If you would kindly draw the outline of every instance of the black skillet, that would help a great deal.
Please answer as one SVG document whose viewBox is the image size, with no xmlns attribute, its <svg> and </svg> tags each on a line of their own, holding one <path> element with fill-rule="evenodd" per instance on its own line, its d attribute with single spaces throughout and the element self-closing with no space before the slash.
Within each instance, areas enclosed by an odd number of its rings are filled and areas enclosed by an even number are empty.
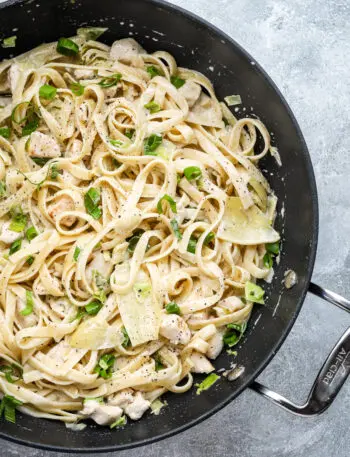
<svg viewBox="0 0 350 457">
<path fill-rule="evenodd" d="M 16 49 L 0 49 L 0 60 L 28 50 L 44 42 L 54 41 L 63 36 L 73 36 L 78 26 L 102 26 L 110 28 L 101 39 L 108 44 L 121 37 L 133 36 L 150 52 L 161 49 L 171 52 L 180 66 L 196 69 L 207 75 L 213 82 L 219 99 L 231 94 L 240 94 L 246 108 L 239 116 L 257 114 L 273 134 L 273 141 L 279 148 L 283 164 L 280 169 L 271 156 L 263 161 L 262 168 L 268 171 L 268 178 L 279 199 L 277 227 L 283 234 L 283 253 L 272 284 L 267 289 L 268 298 L 266 307 L 257 305 L 253 312 L 246 336 L 238 350 L 238 363 L 245 366 L 244 374 L 234 382 L 223 380 L 199 396 L 192 390 L 181 395 L 170 394 L 166 396 L 169 406 L 158 416 L 147 414 L 139 421 L 117 430 L 89 425 L 84 431 L 76 432 L 66 429 L 64 424 L 19 414 L 16 425 L 0 421 L 0 436 L 18 443 L 53 450 L 81 452 L 93 452 L 117 450 L 143 445 L 170 436 L 198 423 L 224 407 L 246 388 L 251 387 L 281 406 L 297 414 L 306 415 L 318 414 L 326 409 L 335 397 L 350 371 L 350 363 L 347 357 L 350 350 L 349 331 L 340 340 L 325 363 L 305 405 L 297 406 L 253 381 L 268 364 L 287 336 L 296 319 L 308 290 L 349 311 L 350 302 L 310 283 L 317 245 L 318 225 L 317 191 L 312 166 L 307 148 L 294 116 L 278 89 L 254 59 L 229 37 L 205 21 L 179 8 L 157 0 L 70 0 L 66 1 L 50 0 L 20 1 L 12 0 L 0 5 L 0 39 L 16 34 L 18 38 Z M 298 276 L 298 283 L 288 291 L 283 285 L 284 272 L 292 268 Z M 228 367 L 233 358 L 224 353 L 215 362 L 217 368 Z M 285 209 L 283 218 L 281 214 L 282 204 Z"/>
</svg>

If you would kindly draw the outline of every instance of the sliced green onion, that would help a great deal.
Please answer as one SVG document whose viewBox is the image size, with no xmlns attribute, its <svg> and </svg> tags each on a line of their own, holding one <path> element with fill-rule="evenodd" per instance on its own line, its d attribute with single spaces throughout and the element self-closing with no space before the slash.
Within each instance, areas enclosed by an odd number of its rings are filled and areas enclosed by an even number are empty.
<svg viewBox="0 0 350 457">
<path fill-rule="evenodd" d="M 22 116 L 22 112 L 25 108 L 26 109 L 26 113 L 31 106 L 31 102 L 21 102 L 14 107 L 11 114 L 11 121 L 17 124 L 21 124 L 27 120 L 28 118 L 27 113 L 24 117 L 20 117 Z"/>
<path fill-rule="evenodd" d="M 147 69 L 147 71 L 151 77 L 152 78 L 156 76 L 162 76 L 165 74 L 160 69 L 152 65 L 151 66 L 147 66 L 146 71 Z"/>
<path fill-rule="evenodd" d="M 34 256 L 31 255 L 27 257 L 26 262 L 28 265 L 32 265 L 35 259 Z"/>
<path fill-rule="evenodd" d="M 231 96 L 226 96 L 224 99 L 227 105 L 229 106 L 233 106 L 238 105 L 242 103 L 241 96 L 239 95 L 229 95 Z"/>
<path fill-rule="evenodd" d="M 27 316 L 33 313 L 34 301 L 32 292 L 27 290 L 26 291 L 26 307 L 19 313 L 23 316 Z"/>
<path fill-rule="evenodd" d="M 206 246 L 210 244 L 215 238 L 215 233 L 213 232 L 209 232 L 207 236 L 205 237 L 204 241 L 204 245 L 206 245 Z"/>
<path fill-rule="evenodd" d="M 100 87 L 107 88 L 117 85 L 120 80 L 121 80 L 122 76 L 120 73 L 118 73 L 111 75 L 112 76 L 102 78 L 100 82 L 98 83 Z"/>
<path fill-rule="evenodd" d="M 136 247 L 136 246 L 140 239 L 142 235 L 145 231 L 142 229 L 137 229 L 133 231 L 133 235 L 125 240 L 129 243 L 128 248 L 128 252 L 133 253 Z"/>
<path fill-rule="evenodd" d="M 270 269 L 273 265 L 273 255 L 272 257 L 271 253 L 267 252 L 263 257 L 263 263 L 265 267 Z"/>
<path fill-rule="evenodd" d="M 71 83 L 69 87 L 73 94 L 77 96 L 79 96 L 83 95 L 85 87 L 79 83 Z"/>
<path fill-rule="evenodd" d="M 256 302 L 254 303 L 264 304 L 264 298 L 265 291 L 259 286 L 249 281 L 247 281 L 245 285 L 245 298 L 247 301 Z"/>
<path fill-rule="evenodd" d="M 245 321 L 243 324 L 229 324 L 227 325 L 227 329 L 228 329 L 224 335 L 223 340 L 225 345 L 229 346 L 230 348 L 234 346 L 239 342 L 245 332 L 247 325 Z"/>
<path fill-rule="evenodd" d="M 165 368 L 165 366 L 162 362 L 161 358 L 160 358 L 159 354 L 156 354 L 154 358 L 155 362 L 155 371 L 159 371 Z"/>
<path fill-rule="evenodd" d="M 124 415 L 118 419 L 110 425 L 110 429 L 123 426 L 127 424 L 127 420 L 125 415 Z"/>
<path fill-rule="evenodd" d="M 47 100 L 51 100 L 56 96 L 57 92 L 57 88 L 47 84 L 45 84 L 39 88 L 39 96 Z"/>
<path fill-rule="evenodd" d="M 123 142 L 119 140 L 109 139 L 110 144 L 112 144 L 114 146 L 123 146 L 124 143 Z"/>
<path fill-rule="evenodd" d="M 88 191 L 84 196 L 84 202 L 87 213 L 91 215 L 96 220 L 100 219 L 102 215 L 102 211 L 99 205 L 101 201 L 100 191 L 97 189 L 92 187 Z"/>
<path fill-rule="evenodd" d="M 73 256 L 74 261 L 77 261 L 80 253 L 81 251 L 81 249 L 77 246 L 76 245 Z"/>
<path fill-rule="evenodd" d="M 17 381 L 17 380 L 21 378 L 21 371 L 17 365 L 16 364 L 12 364 L 10 365 L 1 365 L 0 367 L 0 371 L 4 373 L 5 374 L 5 378 L 9 383 L 13 383 Z"/>
<path fill-rule="evenodd" d="M 202 172 L 200 168 L 195 166 L 191 166 L 184 169 L 184 174 L 187 180 L 189 181 L 193 180 L 197 180 L 201 178 L 202 176 Z"/>
<path fill-rule="evenodd" d="M 53 180 L 57 179 L 58 175 L 59 175 L 60 171 L 58 168 L 56 163 L 55 163 L 53 164 L 52 164 L 50 172 L 50 178 Z"/>
<path fill-rule="evenodd" d="M 157 148 L 161 145 L 162 141 L 162 136 L 158 134 L 152 134 L 145 140 L 144 145 L 144 154 L 147 155 L 157 155 L 155 152 Z"/>
<path fill-rule="evenodd" d="M 173 85 L 178 89 L 182 87 L 185 83 L 186 82 L 185 80 L 180 78 L 180 77 L 175 76 L 171 76 L 170 80 Z"/>
<path fill-rule="evenodd" d="M 95 41 L 98 38 L 104 33 L 108 30 L 108 28 L 96 27 L 88 27 L 84 28 L 78 28 L 77 30 L 77 34 L 78 36 L 82 36 L 87 41 L 91 40 Z"/>
<path fill-rule="evenodd" d="M 160 105 L 153 101 L 144 105 L 145 108 L 149 110 L 151 114 L 153 114 L 159 112 L 161 110 Z"/>
<path fill-rule="evenodd" d="M 277 242 L 273 243 L 268 243 L 265 245 L 266 251 L 272 254 L 277 255 L 278 255 L 280 250 L 279 243 L 280 242 Z"/>
<path fill-rule="evenodd" d="M 16 44 L 17 36 L 11 36 L 2 40 L 2 47 L 5 48 L 11 48 L 16 46 Z"/>
<path fill-rule="evenodd" d="M 176 203 L 171 196 L 170 196 L 166 194 L 165 195 L 161 197 L 157 204 L 157 210 L 159 214 L 163 214 L 162 202 L 165 201 L 167 201 L 173 213 L 177 213 L 177 208 Z"/>
<path fill-rule="evenodd" d="M 70 39 L 66 38 L 60 38 L 57 43 L 57 44 L 56 48 L 57 52 L 65 56 L 73 56 L 77 55 L 79 51 L 79 47 L 75 42 Z"/>
<path fill-rule="evenodd" d="M 11 208 L 10 211 L 12 218 L 9 228 L 10 230 L 18 233 L 22 232 L 25 228 L 27 221 L 27 215 L 24 214 L 22 208 L 18 205 Z"/>
<path fill-rule="evenodd" d="M 7 139 L 10 138 L 11 133 L 11 129 L 8 127 L 4 127 L 0 128 L 0 136 L 2 136 L 2 137 Z"/>
<path fill-rule="evenodd" d="M 198 240 L 193 236 L 191 236 L 188 243 L 187 250 L 189 252 L 193 254 L 195 254 L 197 242 Z"/>
<path fill-rule="evenodd" d="M 97 315 L 98 313 L 101 309 L 103 305 L 100 301 L 95 300 L 85 306 L 85 309 L 88 315 Z"/>
<path fill-rule="evenodd" d="M 37 229 L 36 231 L 35 227 L 31 226 L 26 231 L 26 237 L 28 241 L 32 241 L 38 234 Z"/>
<path fill-rule="evenodd" d="M 39 119 L 36 114 L 35 117 L 25 125 L 22 129 L 22 137 L 29 135 L 35 131 L 38 127 L 39 125 Z"/>
<path fill-rule="evenodd" d="M 19 239 L 15 241 L 11 244 L 9 251 L 9 255 L 11 255 L 18 251 L 21 247 L 22 241 L 23 240 Z"/>
<path fill-rule="evenodd" d="M 130 338 L 125 327 L 123 326 L 121 329 L 123 337 L 122 346 L 125 348 L 129 347 L 131 343 Z"/>
<path fill-rule="evenodd" d="M 133 129 L 126 129 L 124 133 L 125 136 L 131 140 L 135 132 L 135 130 Z"/>
<path fill-rule="evenodd" d="M 0 408 L 0 418 L 3 414 L 5 419 L 5 420 L 9 422 L 14 423 L 16 422 L 16 409 L 17 407 L 22 405 L 23 403 L 19 400 L 12 396 L 8 395 L 4 395 L 4 396 L 1 401 Z"/>
<path fill-rule="evenodd" d="M 197 389 L 196 394 L 198 395 L 202 392 L 207 390 L 221 377 L 214 373 L 210 373 L 202 382 L 198 384 L 198 383 L 194 385 L 198 388 Z"/>
<path fill-rule="evenodd" d="M 169 302 L 165 307 L 167 314 L 175 314 L 180 315 L 181 313 L 181 312 L 180 308 L 176 302 Z"/>
<path fill-rule="evenodd" d="M 31 157 L 31 160 L 39 166 L 43 167 L 50 159 L 48 158 L 35 157 Z"/>
<path fill-rule="evenodd" d="M 101 356 L 94 370 L 94 372 L 98 373 L 99 376 L 105 379 L 107 379 L 111 378 L 114 370 L 113 371 L 113 367 L 115 360 L 115 356 L 111 354 L 103 354 L 105 355 Z"/>
<path fill-rule="evenodd" d="M 6 185 L 4 181 L 0 181 L 0 198 L 4 198 L 6 195 Z"/>
<path fill-rule="evenodd" d="M 182 239 L 182 233 L 180 231 L 178 223 L 176 219 L 172 219 L 170 222 L 172 228 L 174 232 L 176 237 L 180 240 Z"/>
</svg>

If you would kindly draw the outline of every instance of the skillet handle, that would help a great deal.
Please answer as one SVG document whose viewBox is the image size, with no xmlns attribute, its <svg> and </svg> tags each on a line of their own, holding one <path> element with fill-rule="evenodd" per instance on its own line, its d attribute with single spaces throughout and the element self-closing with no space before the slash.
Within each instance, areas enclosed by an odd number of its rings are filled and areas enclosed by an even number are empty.
<svg viewBox="0 0 350 457">
<path fill-rule="evenodd" d="M 318 374 L 307 400 L 305 404 L 299 405 L 292 402 L 256 381 L 249 386 L 255 391 L 271 401 L 277 405 L 290 412 L 302 416 L 311 416 L 318 415 L 325 411 L 331 404 L 337 395 L 350 373 L 350 327 L 338 341 L 332 350 Z M 350 312 L 350 301 L 333 292 L 322 288 L 314 283 L 310 283 L 309 291 L 346 311 Z"/>
</svg>

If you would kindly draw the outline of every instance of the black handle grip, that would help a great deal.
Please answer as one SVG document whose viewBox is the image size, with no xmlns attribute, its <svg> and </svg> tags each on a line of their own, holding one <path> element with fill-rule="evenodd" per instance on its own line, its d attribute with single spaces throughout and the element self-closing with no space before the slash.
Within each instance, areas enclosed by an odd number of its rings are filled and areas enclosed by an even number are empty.
<svg viewBox="0 0 350 457">
<path fill-rule="evenodd" d="M 306 416 L 310 416 L 319 414 L 326 410 L 331 404 L 337 395 L 350 373 L 350 327 L 343 335 L 332 350 L 318 374 L 307 400 L 304 405 L 297 405 L 277 393 L 272 391 L 256 381 L 252 383 L 250 387 L 279 406 L 295 414 Z M 313 293 L 345 310 L 350 311 L 350 302 L 342 297 L 321 287 L 311 283 L 309 291 Z"/>
</svg>

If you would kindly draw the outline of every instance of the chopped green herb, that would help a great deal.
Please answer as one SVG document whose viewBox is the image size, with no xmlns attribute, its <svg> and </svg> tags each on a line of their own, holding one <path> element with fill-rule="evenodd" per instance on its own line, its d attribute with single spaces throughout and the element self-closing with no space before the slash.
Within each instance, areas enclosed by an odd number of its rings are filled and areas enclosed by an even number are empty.
<svg viewBox="0 0 350 457">
<path fill-rule="evenodd" d="M 202 172 L 200 168 L 195 166 L 191 166 L 184 169 L 184 174 L 187 180 L 190 181 L 195 180 L 199 180 L 202 176 Z"/>
<path fill-rule="evenodd" d="M 27 221 L 27 215 L 24 214 L 22 208 L 18 205 L 14 206 L 10 209 L 10 214 L 12 218 L 9 228 L 10 230 L 18 233 L 22 232 L 25 228 Z"/>
<path fill-rule="evenodd" d="M 32 256 L 28 256 L 26 260 L 26 262 L 28 265 L 32 265 L 35 259 L 34 256 L 30 255 Z"/>
<path fill-rule="evenodd" d="M 30 102 L 22 102 L 18 104 L 17 104 L 12 111 L 11 116 L 11 121 L 17 124 L 21 124 L 27 120 L 27 114 L 22 117 L 23 115 L 22 113 L 25 108 L 26 112 L 27 112 L 31 105 Z"/>
<path fill-rule="evenodd" d="M 125 136 L 131 140 L 135 133 L 135 130 L 133 129 L 126 129 L 124 133 Z"/>
<path fill-rule="evenodd" d="M 52 180 L 53 180 L 57 179 L 58 175 L 59 175 L 60 171 L 58 168 L 56 163 L 53 163 L 51 167 L 50 176 Z"/>
<path fill-rule="evenodd" d="M 167 314 L 175 314 L 180 315 L 181 313 L 181 312 L 180 308 L 176 302 L 169 302 L 165 307 Z"/>
<path fill-rule="evenodd" d="M 77 30 L 77 34 L 78 36 L 82 36 L 86 41 L 91 40 L 95 41 L 98 38 L 105 32 L 109 29 L 108 28 L 96 27 L 88 27 L 84 28 L 78 28 Z"/>
<path fill-rule="evenodd" d="M 39 125 L 39 119 L 36 114 L 35 116 L 37 116 L 32 120 L 27 123 L 22 129 L 22 137 L 29 135 L 35 131 L 38 127 Z"/>
<path fill-rule="evenodd" d="M 113 369 L 114 364 L 115 360 L 115 356 L 111 354 L 104 354 L 104 355 L 100 357 L 99 361 L 94 370 L 94 372 L 98 373 L 98 375 L 104 379 L 110 379 L 112 376 L 114 370 Z"/>
<path fill-rule="evenodd" d="M 43 167 L 50 159 L 48 158 L 35 157 L 31 157 L 31 160 L 39 166 Z"/>
<path fill-rule="evenodd" d="M 125 327 L 123 326 L 121 329 L 123 337 L 122 346 L 125 348 L 129 347 L 131 343 L 130 339 Z"/>
<path fill-rule="evenodd" d="M 249 281 L 247 281 L 245 285 L 245 298 L 247 301 L 256 302 L 254 303 L 264 304 L 264 290 L 259 286 Z"/>
<path fill-rule="evenodd" d="M 13 363 L 14 364 L 8 365 L 1 365 L 0 368 L 0 372 L 2 372 L 5 374 L 5 378 L 9 383 L 13 383 L 20 379 L 22 377 L 22 373 L 23 371 L 21 367 Z"/>
<path fill-rule="evenodd" d="M 209 232 L 207 236 L 205 237 L 204 241 L 204 245 L 206 245 L 206 246 L 210 244 L 215 238 L 215 233 L 213 232 Z"/>
<path fill-rule="evenodd" d="M 99 205 L 101 201 L 101 198 L 99 189 L 93 188 L 93 187 L 88 190 L 84 197 L 84 202 L 87 213 L 91 215 L 96 220 L 100 219 L 102 215 L 102 211 Z"/>
<path fill-rule="evenodd" d="M 185 80 L 180 78 L 176 76 L 171 76 L 170 80 L 173 85 L 178 89 L 182 87 L 185 83 L 186 82 Z"/>
<path fill-rule="evenodd" d="M 142 235 L 145 231 L 142 229 L 137 229 L 133 231 L 133 235 L 125 240 L 129 243 L 128 248 L 128 252 L 133 253 L 136 247 L 136 246 L 140 239 Z"/>
<path fill-rule="evenodd" d="M 4 198 L 6 194 L 6 185 L 4 181 L 0 181 L 0 198 Z"/>
<path fill-rule="evenodd" d="M 149 110 L 151 114 L 153 114 L 159 112 L 161 110 L 160 105 L 153 101 L 144 105 L 145 108 Z"/>
<path fill-rule="evenodd" d="M 236 353 L 238 352 L 231 349 L 227 349 L 226 352 L 228 354 L 233 356 L 237 356 L 238 353 Z"/>
<path fill-rule="evenodd" d="M 1 401 L 0 406 L 0 418 L 3 414 L 5 419 L 5 420 L 9 422 L 14 423 L 16 422 L 16 409 L 17 407 L 22 405 L 23 403 L 19 400 L 12 396 L 8 395 L 4 395 L 4 396 Z"/>
<path fill-rule="evenodd" d="M 198 388 L 197 389 L 196 394 L 198 395 L 202 392 L 207 390 L 221 377 L 214 373 L 210 373 L 202 382 L 198 384 L 198 383 L 194 385 Z"/>
<path fill-rule="evenodd" d="M 182 239 L 182 233 L 180 232 L 178 223 L 176 219 L 172 219 L 170 222 L 172 228 L 175 234 L 179 241 L 180 240 Z"/>
<path fill-rule="evenodd" d="M 112 144 L 114 146 L 123 146 L 124 143 L 122 141 L 113 139 L 109 139 L 110 144 Z"/>
<path fill-rule="evenodd" d="M 11 255 L 18 251 L 21 247 L 22 241 L 22 239 L 19 239 L 15 241 L 11 244 L 9 251 L 9 255 Z"/>
<path fill-rule="evenodd" d="M 77 246 L 76 246 L 74 251 L 73 258 L 76 262 L 78 259 L 79 255 L 81 251 L 81 249 Z"/>
<path fill-rule="evenodd" d="M 157 204 L 157 210 L 159 214 L 163 214 L 162 202 L 164 201 L 168 202 L 171 209 L 173 213 L 177 213 L 177 208 L 176 203 L 171 196 L 170 196 L 166 194 L 165 195 L 161 197 Z"/>
<path fill-rule="evenodd" d="M 165 366 L 162 362 L 160 357 L 159 354 L 156 354 L 154 358 L 155 362 L 155 371 L 159 371 L 165 368 Z"/>
<path fill-rule="evenodd" d="M 198 240 L 193 236 L 191 236 L 188 243 L 187 250 L 189 252 L 193 254 L 195 254 L 197 242 Z"/>
<path fill-rule="evenodd" d="M 27 290 L 26 291 L 26 307 L 19 313 L 23 316 L 27 316 L 33 313 L 34 301 L 32 292 Z"/>
<path fill-rule="evenodd" d="M 70 39 L 66 38 L 60 38 L 57 43 L 57 44 L 56 48 L 57 52 L 65 56 L 73 56 L 77 55 L 79 51 L 79 47 L 75 42 Z"/>
<path fill-rule="evenodd" d="M 125 415 L 124 415 L 118 419 L 110 425 L 110 429 L 123 426 L 127 424 L 127 420 Z"/>
<path fill-rule="evenodd" d="M 270 269 L 273 265 L 273 255 L 272 257 L 271 253 L 267 252 L 263 257 L 263 263 L 265 267 Z"/>
<path fill-rule="evenodd" d="M 85 306 L 86 313 L 89 315 L 97 315 L 98 313 L 101 309 L 103 305 L 100 301 L 96 300 L 92 301 L 92 302 Z"/>
<path fill-rule="evenodd" d="M 11 130 L 9 127 L 1 127 L 0 130 L 0 136 L 2 136 L 4 138 L 8 139 L 10 138 Z"/>
<path fill-rule="evenodd" d="M 152 78 L 156 76 L 162 76 L 165 74 L 160 69 L 152 65 L 151 66 L 147 66 L 146 71 L 147 69 L 147 71 L 151 77 Z"/>
<path fill-rule="evenodd" d="M 40 87 L 39 92 L 39 96 L 47 100 L 51 100 L 56 96 L 57 92 L 57 88 L 54 87 L 48 84 L 44 84 L 44 85 Z"/>
<path fill-rule="evenodd" d="M 32 241 L 38 234 L 37 229 L 36 231 L 35 227 L 31 226 L 26 231 L 26 237 L 28 241 Z"/>
<path fill-rule="evenodd" d="M 152 411 L 152 414 L 157 415 L 159 415 L 162 408 L 166 406 L 167 406 L 167 401 L 163 402 L 158 398 L 151 403 L 150 407 Z"/>
<path fill-rule="evenodd" d="M 247 325 L 245 321 L 243 324 L 228 324 L 226 333 L 225 333 L 223 338 L 224 344 L 230 347 L 230 348 L 234 346 L 239 342 L 245 332 Z"/>
<path fill-rule="evenodd" d="M 17 36 L 11 36 L 2 40 L 2 47 L 5 48 L 11 48 L 16 46 L 16 44 Z"/>
<path fill-rule="evenodd" d="M 120 73 L 115 73 L 117 74 L 112 74 L 111 76 L 102 78 L 100 82 L 98 83 L 101 87 L 106 88 L 108 88 L 117 85 L 120 80 L 121 80 L 122 76 Z"/>
<path fill-rule="evenodd" d="M 83 95 L 85 87 L 79 83 L 71 83 L 69 87 L 73 94 L 77 96 L 79 96 Z"/>
<path fill-rule="evenodd" d="M 155 152 L 157 148 L 161 145 L 162 141 L 162 136 L 158 134 L 152 134 L 145 140 L 144 145 L 144 154 L 147 155 L 157 155 Z"/>
<path fill-rule="evenodd" d="M 279 254 L 279 250 L 280 250 L 279 246 L 279 242 L 274 242 L 276 243 L 268 243 L 265 245 L 266 251 L 272 254 L 277 255 Z"/>
</svg>

